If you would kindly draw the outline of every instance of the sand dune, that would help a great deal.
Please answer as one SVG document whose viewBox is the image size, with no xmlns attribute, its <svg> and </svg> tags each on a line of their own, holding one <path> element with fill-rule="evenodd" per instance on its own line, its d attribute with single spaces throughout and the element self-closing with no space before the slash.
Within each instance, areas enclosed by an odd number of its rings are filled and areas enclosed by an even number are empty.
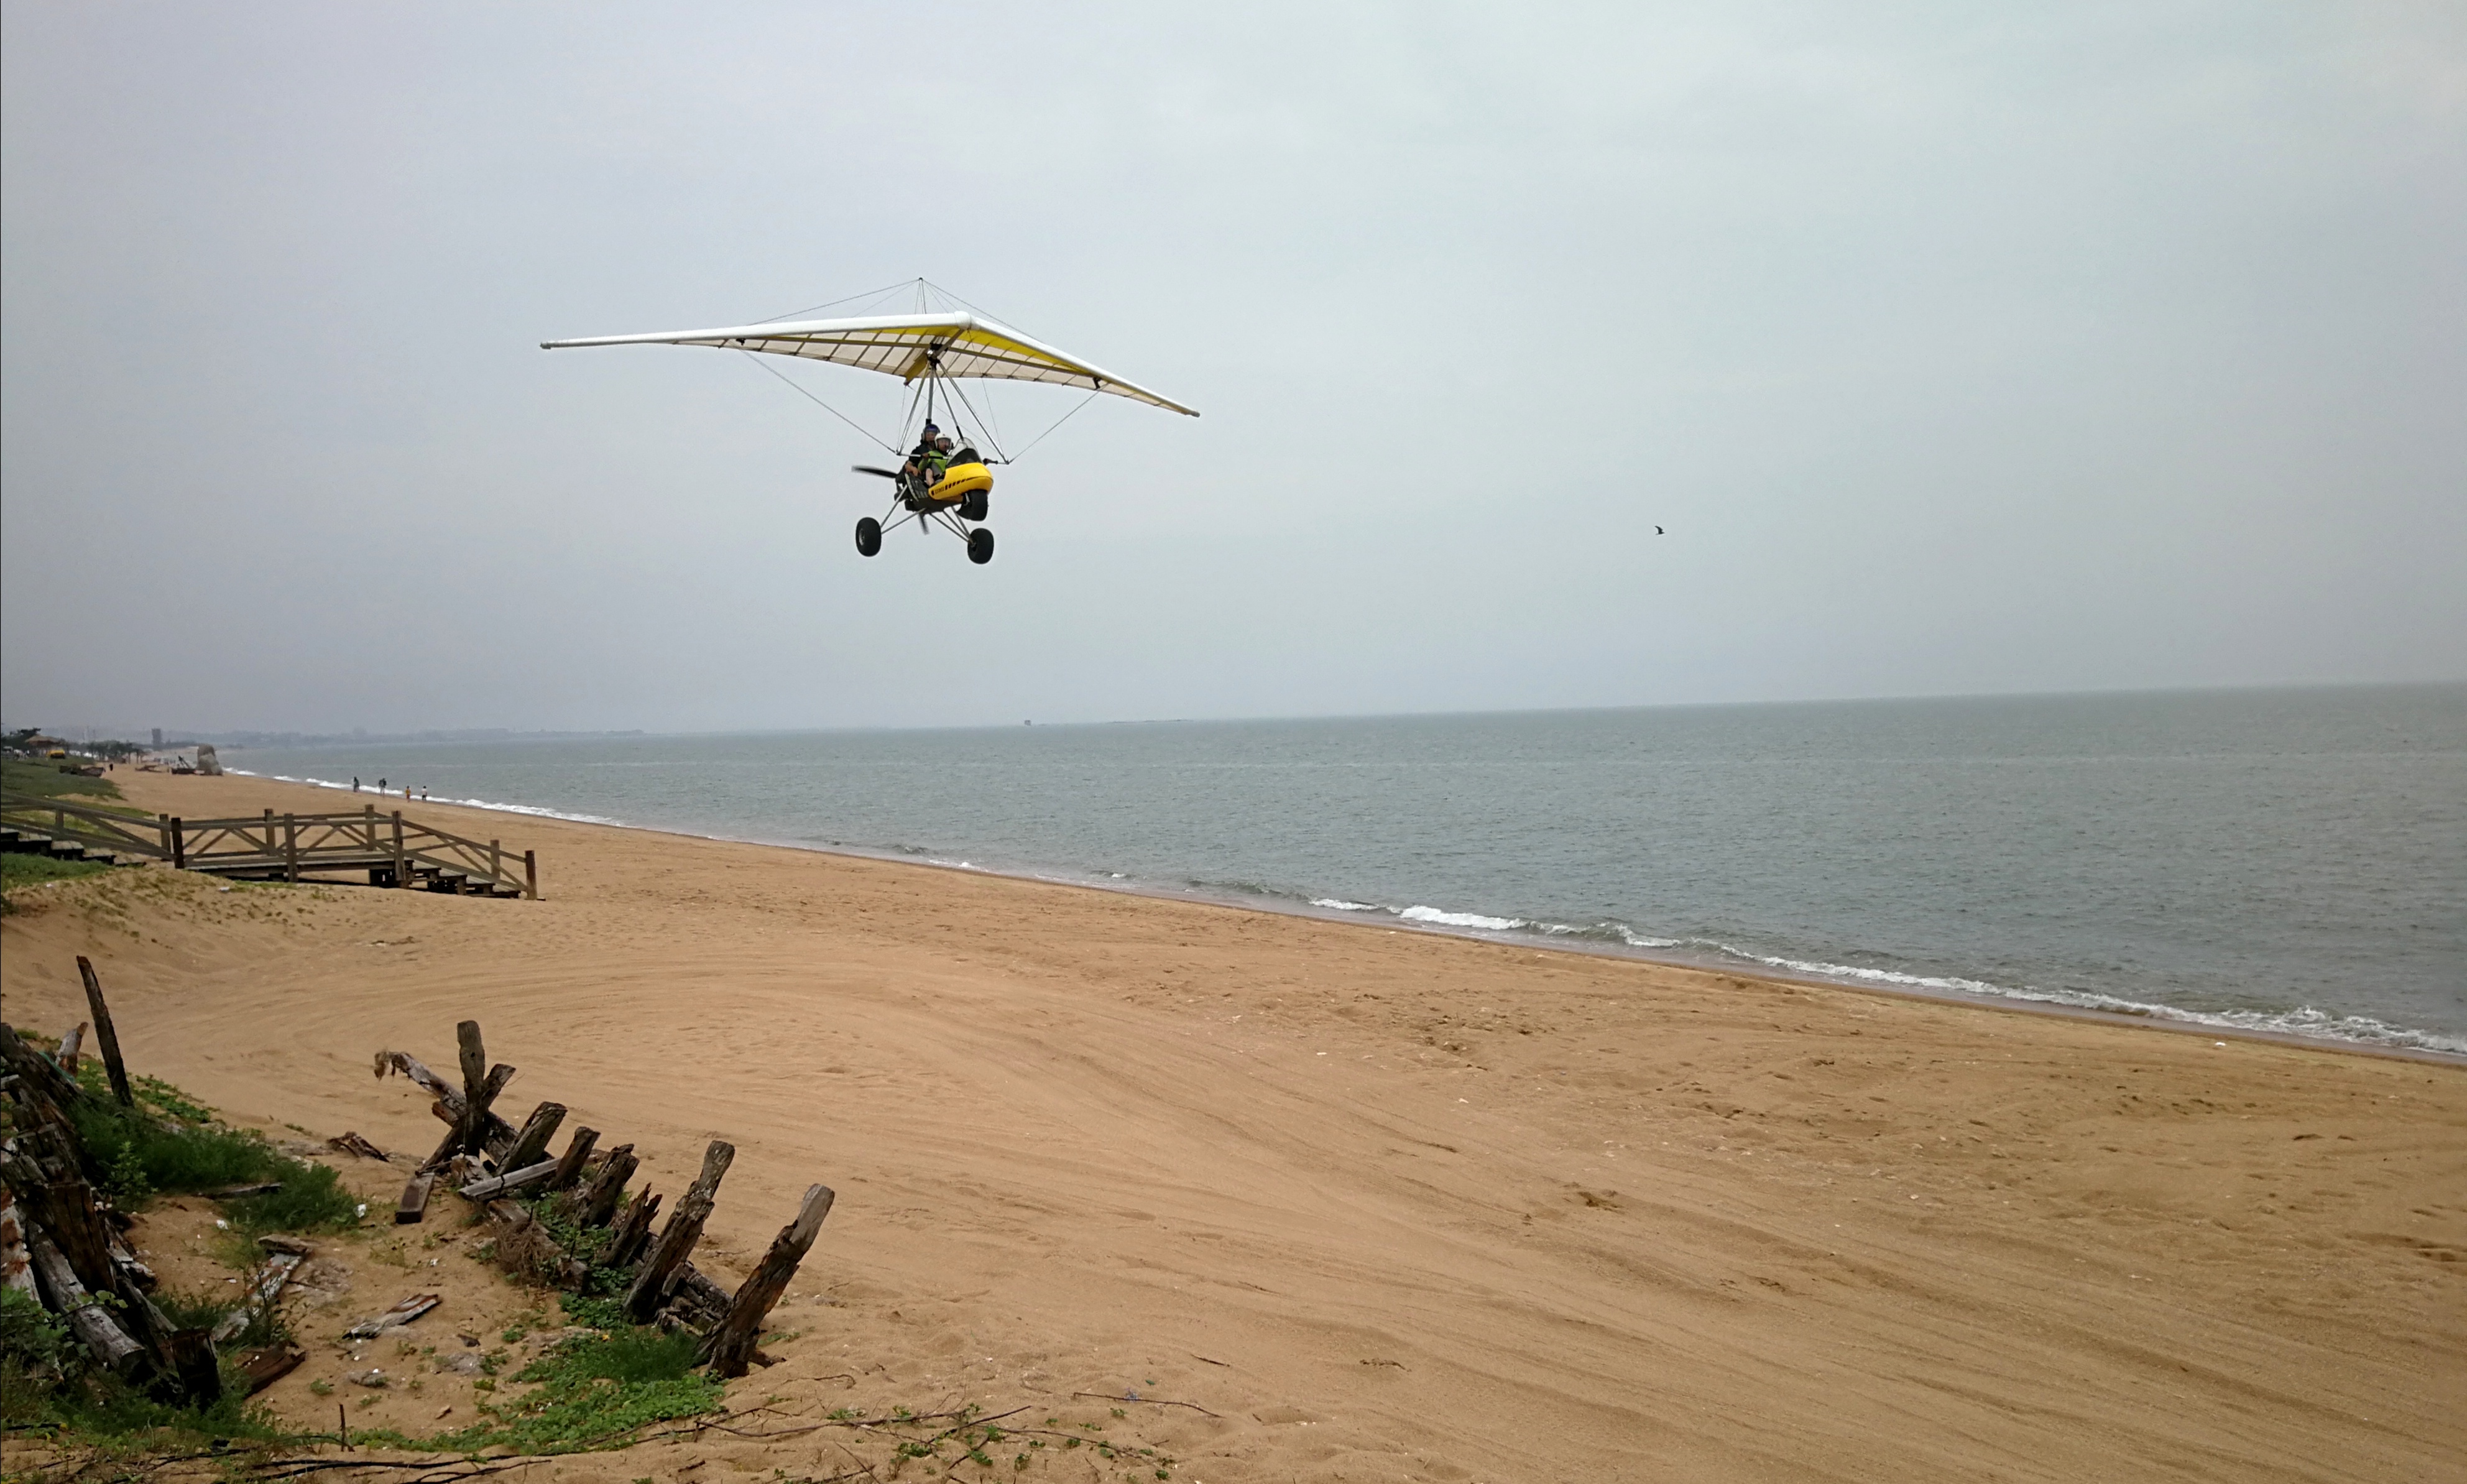
<svg viewBox="0 0 2467 1484">
<path fill-rule="evenodd" d="M 423 1099 L 369 1072 L 381 1046 L 450 1063 L 454 1022 L 479 1018 L 495 1057 L 521 1066 L 509 1105 L 553 1097 L 637 1145 L 654 1188 L 680 1189 L 712 1135 L 740 1148 L 711 1229 L 723 1277 L 765 1242 L 815 1179 L 840 1199 L 790 1302 L 802 1334 L 731 1395 L 780 1395 L 787 1411 L 976 1400 L 996 1407 L 1138 1390 L 1126 1428 L 1177 1456 L 1177 1479 L 2434 1479 L 2467 1473 L 2467 1081 L 2455 1067 L 1995 1011 L 867 861 L 428 806 L 412 809 L 541 853 L 545 902 L 503 902 L 363 889 L 235 890 L 152 868 L 77 885 L 0 927 L 9 1020 L 53 1029 L 80 1017 L 73 954 L 103 966 L 131 1060 L 245 1120 L 424 1150 L 436 1137 Z M 333 807 L 338 796 L 280 783 L 120 775 L 136 802 L 190 816 Z M 703 1442 L 691 1451 L 747 1470 L 828 1473 L 838 1455 L 814 1435 L 772 1444 Z M 553 1479 L 671 1478 L 687 1455 L 671 1446 L 542 1465 Z"/>
</svg>

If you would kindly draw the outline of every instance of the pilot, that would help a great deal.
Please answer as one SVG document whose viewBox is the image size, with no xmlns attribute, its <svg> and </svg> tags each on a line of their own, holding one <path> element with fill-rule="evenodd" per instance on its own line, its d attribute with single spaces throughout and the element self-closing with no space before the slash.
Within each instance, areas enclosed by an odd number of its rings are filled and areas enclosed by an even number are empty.
<svg viewBox="0 0 2467 1484">
<path fill-rule="evenodd" d="M 955 446 L 950 435 L 940 435 L 933 439 L 933 450 L 927 460 L 929 483 L 939 483 L 944 476 L 952 461 L 951 456 Z"/>
<path fill-rule="evenodd" d="M 912 476 L 921 483 L 929 484 L 939 477 L 939 469 L 931 462 L 937 451 L 937 442 L 940 430 L 930 420 L 924 424 L 918 444 L 911 452 L 902 467 L 901 474 Z"/>
</svg>

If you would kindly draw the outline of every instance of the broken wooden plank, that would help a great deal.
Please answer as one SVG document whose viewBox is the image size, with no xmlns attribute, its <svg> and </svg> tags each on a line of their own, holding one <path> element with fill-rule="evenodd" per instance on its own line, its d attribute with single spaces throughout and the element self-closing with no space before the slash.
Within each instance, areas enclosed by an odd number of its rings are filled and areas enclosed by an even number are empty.
<svg viewBox="0 0 2467 1484">
<path fill-rule="evenodd" d="M 428 1293 L 409 1295 L 382 1314 L 364 1319 L 344 1332 L 345 1338 L 370 1338 L 407 1325 L 437 1307 L 441 1300 L 440 1293 Z"/>
<path fill-rule="evenodd" d="M 114 1097 L 123 1107 L 133 1107 L 134 1103 L 114 1025 L 97 974 L 88 958 L 80 954 L 76 959 L 83 982 L 100 1049 Z"/>
<path fill-rule="evenodd" d="M 724 1140 L 713 1140 L 709 1144 L 699 1176 L 679 1202 L 637 1272 L 625 1299 L 627 1312 L 638 1322 L 646 1322 L 666 1299 L 671 1279 L 690 1255 L 715 1201 L 715 1190 L 734 1158 L 735 1148 Z"/>
<path fill-rule="evenodd" d="M 427 1170 L 414 1174 L 406 1184 L 398 1201 L 394 1221 L 398 1225 L 416 1224 L 421 1221 L 435 1182 L 435 1174 Z"/>
<path fill-rule="evenodd" d="M 306 1259 L 304 1253 L 277 1250 L 271 1252 L 254 1278 L 240 1307 L 231 1310 L 213 1327 L 212 1338 L 216 1344 L 228 1341 L 245 1330 L 254 1315 L 272 1307 L 293 1273 Z"/>
<path fill-rule="evenodd" d="M 76 1076 L 81 1053 L 81 1044 L 90 1023 L 80 1022 L 61 1039 L 55 1057 L 61 1069 L 72 1077 Z"/>
<path fill-rule="evenodd" d="M 555 1174 L 560 1163 L 558 1159 L 546 1159 L 499 1175 L 479 1180 L 462 1187 L 458 1193 L 466 1200 L 482 1202 L 544 1182 Z"/>
<path fill-rule="evenodd" d="M 834 1193 L 827 1187 L 817 1183 L 805 1192 L 795 1219 L 781 1229 L 754 1272 L 740 1285 L 725 1315 L 705 1339 L 699 1357 L 719 1376 L 731 1378 L 744 1375 L 758 1352 L 757 1346 L 765 1318 L 784 1291 L 814 1241 L 834 1202 Z"/>
<path fill-rule="evenodd" d="M 245 1383 L 245 1394 L 254 1395 L 300 1365 L 306 1359 L 305 1350 L 291 1344 L 279 1344 L 244 1353 L 238 1358 L 238 1368 Z"/>
</svg>

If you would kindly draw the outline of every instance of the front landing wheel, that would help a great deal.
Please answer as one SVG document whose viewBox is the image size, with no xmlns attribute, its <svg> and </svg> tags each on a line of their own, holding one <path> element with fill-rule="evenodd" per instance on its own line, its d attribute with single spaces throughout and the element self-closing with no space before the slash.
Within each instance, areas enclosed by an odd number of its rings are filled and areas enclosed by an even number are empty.
<svg viewBox="0 0 2467 1484">
<path fill-rule="evenodd" d="M 969 533 L 967 540 L 967 552 L 970 562 L 981 565 L 989 563 L 993 557 L 995 542 L 993 533 L 989 529 L 979 528 Z"/>
<path fill-rule="evenodd" d="M 871 517 L 860 518 L 855 528 L 855 546 L 861 556 L 871 557 L 879 551 L 882 539 L 882 528 L 877 519 Z"/>
</svg>

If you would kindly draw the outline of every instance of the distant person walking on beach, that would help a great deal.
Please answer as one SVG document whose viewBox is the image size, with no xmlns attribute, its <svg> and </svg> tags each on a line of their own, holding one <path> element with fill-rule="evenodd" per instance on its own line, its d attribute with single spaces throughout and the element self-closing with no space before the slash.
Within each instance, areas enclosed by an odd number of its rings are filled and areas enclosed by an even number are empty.
<svg viewBox="0 0 2467 1484">
<path fill-rule="evenodd" d="M 361 779 L 355 775 L 352 781 L 352 791 L 356 793 L 361 791 Z"/>
<path fill-rule="evenodd" d="M 381 795 L 388 791 L 388 784 L 386 779 L 381 777 L 377 785 L 377 790 Z"/>
</svg>

